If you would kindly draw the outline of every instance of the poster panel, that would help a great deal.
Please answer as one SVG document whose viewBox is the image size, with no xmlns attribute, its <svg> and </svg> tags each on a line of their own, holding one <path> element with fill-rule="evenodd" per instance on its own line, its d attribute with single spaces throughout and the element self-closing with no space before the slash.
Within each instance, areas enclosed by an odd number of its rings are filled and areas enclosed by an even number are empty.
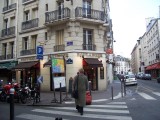
<svg viewBox="0 0 160 120">
<path fill-rule="evenodd" d="M 54 88 L 57 89 L 55 88 L 60 88 L 60 84 L 61 82 L 61 87 L 65 87 L 66 86 L 65 83 L 65 77 L 55 77 L 53 78 L 54 82 L 53 80 L 54 84 Z"/>
<path fill-rule="evenodd" d="M 62 59 L 56 58 L 52 58 L 52 73 L 64 73 L 65 72 L 64 65 L 64 60 Z"/>
</svg>

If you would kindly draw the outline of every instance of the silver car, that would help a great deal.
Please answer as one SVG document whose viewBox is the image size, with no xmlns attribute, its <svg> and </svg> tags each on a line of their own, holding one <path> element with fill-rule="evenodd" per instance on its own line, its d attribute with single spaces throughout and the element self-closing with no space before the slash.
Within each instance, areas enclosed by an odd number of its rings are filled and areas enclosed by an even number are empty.
<svg viewBox="0 0 160 120">
<path fill-rule="evenodd" d="M 137 85 L 137 81 L 135 75 L 133 74 L 128 74 L 130 75 L 126 75 L 125 78 L 125 84 L 128 85 Z"/>
</svg>

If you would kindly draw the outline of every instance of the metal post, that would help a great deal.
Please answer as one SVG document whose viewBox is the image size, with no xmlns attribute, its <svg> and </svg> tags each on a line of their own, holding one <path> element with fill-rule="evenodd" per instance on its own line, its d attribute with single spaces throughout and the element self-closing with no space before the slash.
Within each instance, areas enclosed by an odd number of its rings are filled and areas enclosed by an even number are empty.
<svg viewBox="0 0 160 120">
<path fill-rule="evenodd" d="M 61 85 L 61 81 L 60 83 L 60 104 L 62 104 L 62 96 Z"/>
<path fill-rule="evenodd" d="M 122 78 L 121 81 L 121 95 L 123 98 L 123 89 Z"/>
<path fill-rule="evenodd" d="M 112 99 L 113 101 L 113 86 L 111 86 L 111 91 Z"/>
<path fill-rule="evenodd" d="M 90 80 L 89 82 L 89 86 L 90 96 L 91 94 L 92 84 Z"/>
<path fill-rule="evenodd" d="M 124 94 L 126 97 L 126 89 L 125 78 L 124 81 Z"/>
<path fill-rule="evenodd" d="M 14 120 L 14 92 L 15 92 L 14 88 L 11 88 L 10 91 L 10 120 Z"/>
</svg>

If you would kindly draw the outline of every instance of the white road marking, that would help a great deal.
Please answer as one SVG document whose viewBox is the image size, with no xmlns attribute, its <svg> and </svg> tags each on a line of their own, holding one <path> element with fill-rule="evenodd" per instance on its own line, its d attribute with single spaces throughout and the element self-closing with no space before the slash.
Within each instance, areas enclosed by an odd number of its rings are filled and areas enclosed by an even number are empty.
<svg viewBox="0 0 160 120">
<path fill-rule="evenodd" d="M 127 106 L 125 105 L 90 105 L 86 107 L 93 107 L 100 108 L 98 107 L 107 108 L 127 108 Z"/>
<path fill-rule="evenodd" d="M 118 113 L 129 114 L 129 111 L 127 110 L 119 110 L 105 109 L 100 109 L 86 108 L 85 106 L 84 111 L 96 112 L 100 112 L 103 113 L 101 112 L 106 113 Z M 76 107 L 46 107 L 52 109 L 66 110 L 73 110 L 74 112 L 75 108 Z"/>
<path fill-rule="evenodd" d="M 156 100 L 156 99 L 152 97 L 147 94 L 142 92 L 138 92 L 139 95 L 148 100 Z"/>
<path fill-rule="evenodd" d="M 21 118 L 29 120 L 54 120 L 56 118 L 52 117 L 49 117 L 36 115 L 28 114 L 22 114 L 15 117 L 20 118 Z M 62 119 L 65 120 L 70 120 L 68 119 Z"/>
<path fill-rule="evenodd" d="M 158 92 L 154 92 L 152 93 L 158 96 L 160 96 L 160 93 Z"/>
<path fill-rule="evenodd" d="M 86 114 L 85 112 L 83 116 L 78 115 L 80 114 L 76 112 L 75 113 L 73 112 L 65 112 L 54 110 L 49 110 L 39 109 L 35 109 L 31 111 L 36 112 L 45 113 L 52 114 L 61 115 L 65 115 L 79 117 L 91 118 L 104 119 L 119 120 L 131 120 L 133 119 L 129 116 L 122 116 L 116 115 L 118 116 L 114 115 L 106 115 L 92 114 Z"/>
<path fill-rule="evenodd" d="M 127 104 L 124 102 L 112 102 L 107 104 L 117 104 L 115 105 L 123 104 Z"/>
</svg>

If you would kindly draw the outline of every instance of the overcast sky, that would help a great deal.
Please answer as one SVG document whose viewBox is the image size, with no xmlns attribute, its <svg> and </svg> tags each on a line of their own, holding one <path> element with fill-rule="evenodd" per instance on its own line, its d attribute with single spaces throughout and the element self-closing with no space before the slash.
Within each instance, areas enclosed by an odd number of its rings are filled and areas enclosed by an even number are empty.
<svg viewBox="0 0 160 120">
<path fill-rule="evenodd" d="M 113 36 L 116 42 L 114 42 L 114 53 L 117 55 L 121 55 L 124 57 L 131 58 L 131 53 L 134 47 L 137 42 L 138 38 L 142 36 L 145 32 L 146 28 L 146 23 L 145 18 L 151 17 L 155 17 L 155 18 L 159 17 L 159 12 L 160 0 L 109 0 L 110 4 L 110 16 L 112 20 L 113 28 Z"/>
</svg>

